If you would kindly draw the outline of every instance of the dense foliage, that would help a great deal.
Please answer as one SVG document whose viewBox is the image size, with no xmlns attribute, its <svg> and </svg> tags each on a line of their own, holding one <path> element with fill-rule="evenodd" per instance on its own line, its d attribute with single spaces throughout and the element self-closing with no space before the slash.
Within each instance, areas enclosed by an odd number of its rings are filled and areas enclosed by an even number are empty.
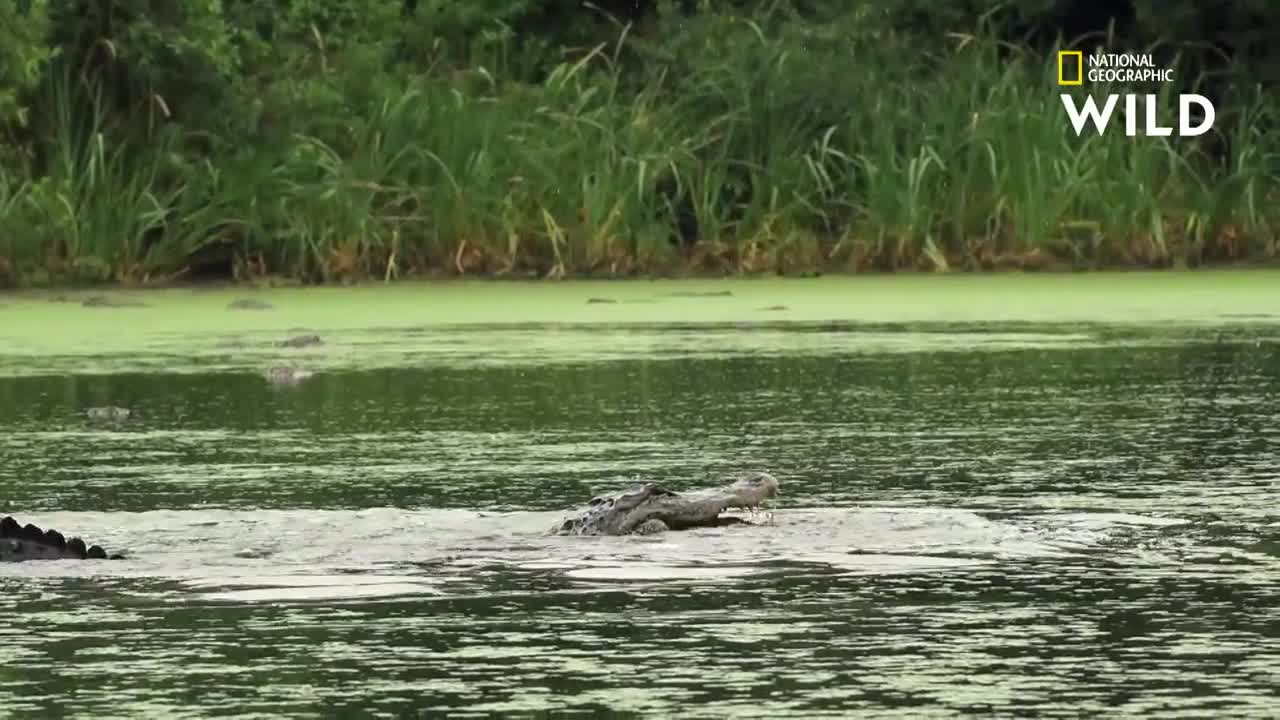
<svg viewBox="0 0 1280 720">
<path fill-rule="evenodd" d="M 550 275 L 1023 266 L 1160 265 L 1271 258 L 1278 251 L 1280 146 L 1275 130 L 1280 62 L 1280 4 L 1264 0 L 1145 0 L 1105 5 L 1073 0 L 954 0 L 711 2 L 704 0 L 280 0 L 271 4 L 246 0 L 0 0 L 0 283 L 155 281 L 202 275 L 282 275 L 316 281 L 429 272 Z M 1077 135 L 1070 130 L 1055 87 L 1056 49 L 1151 51 L 1179 72 L 1160 97 L 1186 90 L 1206 93 L 1217 103 L 1216 132 L 1196 139 Z"/>
</svg>

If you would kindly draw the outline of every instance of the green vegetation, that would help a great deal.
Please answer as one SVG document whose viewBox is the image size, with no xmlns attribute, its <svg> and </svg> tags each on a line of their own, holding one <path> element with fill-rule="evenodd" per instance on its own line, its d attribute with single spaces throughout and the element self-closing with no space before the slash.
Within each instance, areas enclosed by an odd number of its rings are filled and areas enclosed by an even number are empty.
<svg viewBox="0 0 1280 720">
<path fill-rule="evenodd" d="M 1240 28 L 1280 27 L 1280 10 L 1264 2 L 1237 0 L 1208 37 L 1192 1 L 1154 11 L 1137 1 L 1130 16 L 1079 29 L 1080 2 L 1022 3 L 1014 14 L 995 2 L 785 3 L 618 3 L 630 16 L 565 0 L 292 0 L 269 4 L 229 0 L 160 5 L 141 0 L 0 0 L 0 249 L 0 283 L 163 282 L 207 276 L 334 281 L 430 274 L 541 276 L 1067 267 L 1165 266 L 1272 259 L 1280 248 L 1280 150 L 1275 39 Z M 1204 91 L 1218 106 L 1214 132 L 1197 138 L 1125 137 L 1115 117 L 1111 133 L 1076 136 L 1058 97 L 1056 51 L 1065 45 L 1150 53 L 1177 69 L 1177 83 L 1159 86 L 1163 124 L 1171 124 L 1178 91 Z M 1091 86 L 1094 96 L 1129 89 Z M 1102 31 L 1068 38 L 1065 29 Z"/>
</svg>

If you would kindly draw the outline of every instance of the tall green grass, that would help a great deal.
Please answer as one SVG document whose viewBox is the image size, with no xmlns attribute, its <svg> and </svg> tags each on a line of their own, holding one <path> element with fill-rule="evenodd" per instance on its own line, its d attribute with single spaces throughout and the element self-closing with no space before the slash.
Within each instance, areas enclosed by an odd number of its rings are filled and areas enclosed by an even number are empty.
<svg viewBox="0 0 1280 720">
<path fill-rule="evenodd" d="M 858 15 L 821 28 L 791 20 L 705 16 L 659 43 L 622 32 L 616 45 L 593 48 L 536 86 L 507 81 L 480 67 L 463 73 L 431 73 L 378 84 L 396 91 L 344 115 L 288 117 L 287 132 L 241 144 L 226 139 L 197 154 L 179 124 L 142 142 L 112 134 L 63 87 L 52 87 L 57 122 L 47 148 L 50 161 L 41 172 L 0 174 L 0 273 L 28 284 L 68 279 L 135 282 L 176 277 L 211 262 L 224 262 L 240 277 L 277 274 L 317 281 L 438 274 L 539 276 L 837 271 L 920 269 L 1157 266 L 1271 259 L 1278 253 L 1280 141 L 1274 133 L 1280 100 L 1260 90 L 1240 91 L 1219 107 L 1213 138 L 1126 137 L 1118 111 L 1107 134 L 1074 134 L 1058 95 L 1055 58 L 974 34 L 953 34 L 930 44 L 877 27 Z M 1157 88 L 1166 125 L 1176 104 L 1173 85 Z M 1092 87 L 1096 97 L 1128 89 Z"/>
</svg>

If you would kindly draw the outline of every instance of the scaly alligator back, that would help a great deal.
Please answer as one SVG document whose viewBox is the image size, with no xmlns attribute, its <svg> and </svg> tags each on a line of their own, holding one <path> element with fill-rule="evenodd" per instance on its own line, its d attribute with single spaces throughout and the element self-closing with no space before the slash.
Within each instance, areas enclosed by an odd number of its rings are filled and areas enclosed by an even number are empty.
<svg viewBox="0 0 1280 720">
<path fill-rule="evenodd" d="M 7 516 L 0 520 L 0 562 L 14 562 L 28 560 L 71 559 L 116 559 L 123 556 L 117 555 L 109 555 L 98 545 L 87 546 L 85 542 L 77 536 L 67 540 L 59 531 L 51 529 L 46 531 L 32 524 L 22 526 L 13 517 Z"/>
</svg>

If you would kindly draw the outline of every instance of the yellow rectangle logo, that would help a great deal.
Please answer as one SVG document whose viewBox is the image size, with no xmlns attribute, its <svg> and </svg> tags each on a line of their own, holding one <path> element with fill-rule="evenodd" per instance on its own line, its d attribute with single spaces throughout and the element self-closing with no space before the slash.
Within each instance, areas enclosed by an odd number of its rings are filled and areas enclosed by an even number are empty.
<svg viewBox="0 0 1280 720">
<path fill-rule="evenodd" d="M 1059 51 L 1058 56 L 1058 85 L 1082 85 L 1083 79 L 1083 55 L 1082 51 Z M 1064 68 L 1066 64 L 1066 59 L 1074 57 L 1076 71 L 1074 80 L 1067 80 Z"/>
</svg>

